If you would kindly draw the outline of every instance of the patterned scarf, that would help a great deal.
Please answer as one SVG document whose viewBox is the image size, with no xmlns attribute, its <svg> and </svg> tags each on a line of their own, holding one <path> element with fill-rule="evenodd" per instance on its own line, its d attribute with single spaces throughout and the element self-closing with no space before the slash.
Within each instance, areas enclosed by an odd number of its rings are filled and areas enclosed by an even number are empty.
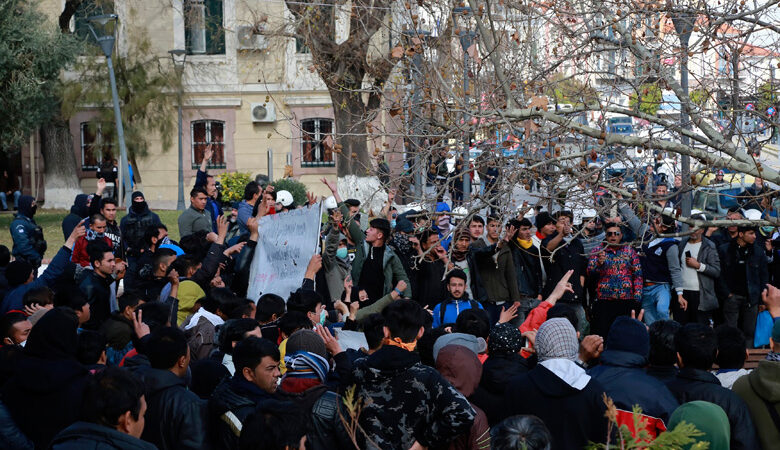
<svg viewBox="0 0 780 450">
<path fill-rule="evenodd" d="M 771 352 L 767 354 L 766 359 L 766 360 L 780 362 L 780 353 Z"/>
<path fill-rule="evenodd" d="M 324 383 L 329 369 L 329 362 L 321 356 L 307 351 L 299 351 L 285 356 L 285 362 L 287 370 L 284 376 L 283 380 L 289 377 L 296 378 L 318 379 Z"/>
</svg>

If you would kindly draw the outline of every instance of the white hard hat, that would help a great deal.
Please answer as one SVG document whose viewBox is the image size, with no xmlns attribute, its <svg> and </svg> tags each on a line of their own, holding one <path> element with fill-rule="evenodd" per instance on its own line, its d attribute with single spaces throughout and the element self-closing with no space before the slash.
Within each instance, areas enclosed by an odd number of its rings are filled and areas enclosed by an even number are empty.
<svg viewBox="0 0 780 450">
<path fill-rule="evenodd" d="M 287 207 L 291 205 L 294 201 L 292 194 L 288 191 L 286 190 L 282 190 L 277 192 L 276 197 L 276 201 L 280 203 L 285 207 Z"/>
<path fill-rule="evenodd" d="M 762 218 L 762 214 L 759 210 L 753 209 L 749 209 L 744 212 L 744 214 L 745 218 L 749 220 L 759 220 Z"/>
<path fill-rule="evenodd" d="M 338 207 L 336 200 L 334 196 L 330 196 L 326 198 L 325 199 L 323 203 L 323 207 L 327 209 L 334 209 Z"/>
</svg>

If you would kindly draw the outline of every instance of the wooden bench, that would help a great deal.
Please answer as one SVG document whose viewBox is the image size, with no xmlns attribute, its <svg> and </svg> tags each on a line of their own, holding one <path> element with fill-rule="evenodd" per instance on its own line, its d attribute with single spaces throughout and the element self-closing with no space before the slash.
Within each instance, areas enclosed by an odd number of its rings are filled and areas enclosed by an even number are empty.
<svg viewBox="0 0 780 450">
<path fill-rule="evenodd" d="M 769 349 L 748 349 L 748 357 L 745 363 L 744 368 L 750 370 L 755 369 L 758 365 L 759 361 L 764 360 L 770 351 Z"/>
</svg>

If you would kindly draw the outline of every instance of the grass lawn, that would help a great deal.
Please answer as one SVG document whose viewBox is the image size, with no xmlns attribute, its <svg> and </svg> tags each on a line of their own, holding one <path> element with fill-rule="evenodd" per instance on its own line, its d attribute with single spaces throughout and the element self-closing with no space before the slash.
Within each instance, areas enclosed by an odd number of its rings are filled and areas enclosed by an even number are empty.
<svg viewBox="0 0 780 450">
<path fill-rule="evenodd" d="M 43 228 L 44 237 L 47 241 L 48 247 L 44 258 L 52 259 L 65 240 L 62 235 L 61 223 L 63 219 L 70 211 L 60 210 L 37 210 L 34 220 Z M 175 210 L 157 210 L 153 212 L 159 214 L 161 221 L 168 227 L 170 239 L 178 241 L 179 235 L 177 220 L 180 212 Z M 5 245 L 10 249 L 12 248 L 13 241 L 11 240 L 9 227 L 15 215 L 5 212 L 0 215 L 0 244 Z M 117 222 L 126 214 L 122 211 L 117 216 Z"/>
</svg>

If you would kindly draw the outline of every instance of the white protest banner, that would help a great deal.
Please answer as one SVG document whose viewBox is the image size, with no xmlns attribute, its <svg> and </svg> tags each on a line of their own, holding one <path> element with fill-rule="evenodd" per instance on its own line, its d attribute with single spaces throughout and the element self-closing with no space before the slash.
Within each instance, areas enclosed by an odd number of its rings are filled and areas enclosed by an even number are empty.
<svg viewBox="0 0 780 450">
<path fill-rule="evenodd" d="M 289 294 L 300 287 L 309 261 L 318 247 L 321 217 L 320 202 L 311 206 L 262 217 L 259 221 L 259 237 L 251 265 L 247 297 L 257 302 L 261 294 L 270 293 L 277 294 L 286 300 Z"/>
</svg>

